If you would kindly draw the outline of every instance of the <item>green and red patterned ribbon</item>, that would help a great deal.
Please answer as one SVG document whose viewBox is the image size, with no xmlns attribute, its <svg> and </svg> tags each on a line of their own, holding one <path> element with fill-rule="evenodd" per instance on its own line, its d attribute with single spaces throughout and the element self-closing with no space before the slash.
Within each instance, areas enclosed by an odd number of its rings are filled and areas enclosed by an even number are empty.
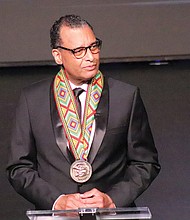
<svg viewBox="0 0 190 220">
<path fill-rule="evenodd" d="M 74 95 L 63 69 L 61 69 L 56 76 L 54 82 L 54 93 L 56 104 L 59 114 L 61 121 L 63 125 L 66 136 L 69 143 L 70 150 L 71 150 L 76 160 L 81 159 L 86 161 L 89 151 L 89 144 L 94 118 L 96 111 L 101 95 L 103 87 L 103 77 L 101 72 L 99 71 L 88 86 L 86 99 L 85 106 L 83 121 L 82 125 L 81 125 L 77 110 L 76 104 Z"/>
</svg>

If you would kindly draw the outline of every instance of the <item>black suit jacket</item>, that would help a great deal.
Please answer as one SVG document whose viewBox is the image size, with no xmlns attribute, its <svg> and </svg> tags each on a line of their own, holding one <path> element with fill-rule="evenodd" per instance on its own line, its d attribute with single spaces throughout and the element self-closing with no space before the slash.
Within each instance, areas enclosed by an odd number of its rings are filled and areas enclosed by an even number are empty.
<svg viewBox="0 0 190 220">
<path fill-rule="evenodd" d="M 51 209 L 54 202 L 61 194 L 66 194 L 79 192 L 82 193 L 93 188 L 96 188 L 103 192 L 107 193 L 118 207 L 125 207 L 130 205 L 150 184 L 157 175 L 160 169 L 157 156 L 157 152 L 155 147 L 150 129 L 146 112 L 140 96 L 138 88 L 117 80 L 110 78 L 105 78 L 105 83 L 100 102 L 95 117 L 96 123 L 95 136 L 90 151 L 88 159 L 92 166 L 93 170 L 93 174 L 90 180 L 83 184 L 78 184 L 71 179 L 69 172 L 73 157 L 67 149 L 66 144 L 67 143 L 62 125 L 58 115 L 54 100 L 52 84 L 52 79 L 36 83 L 29 87 L 23 90 L 16 112 L 12 135 L 10 158 L 7 168 L 8 176 L 11 183 L 17 192 L 35 205 L 37 209 Z"/>
</svg>

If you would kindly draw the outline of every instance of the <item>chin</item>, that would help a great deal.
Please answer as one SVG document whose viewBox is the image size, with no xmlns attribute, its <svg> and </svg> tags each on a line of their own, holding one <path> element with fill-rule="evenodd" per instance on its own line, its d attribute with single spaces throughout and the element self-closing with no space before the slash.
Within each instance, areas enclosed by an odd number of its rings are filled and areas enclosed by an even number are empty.
<svg viewBox="0 0 190 220">
<path fill-rule="evenodd" d="M 94 71 L 89 71 L 86 75 L 90 77 L 88 78 L 93 78 L 98 72 L 98 70 L 92 70 Z"/>
</svg>

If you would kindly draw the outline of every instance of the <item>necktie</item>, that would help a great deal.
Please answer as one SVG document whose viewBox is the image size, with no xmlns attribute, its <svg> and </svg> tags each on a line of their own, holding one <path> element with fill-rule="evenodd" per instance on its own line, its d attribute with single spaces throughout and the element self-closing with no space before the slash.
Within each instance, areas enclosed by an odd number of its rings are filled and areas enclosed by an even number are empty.
<svg viewBox="0 0 190 220">
<path fill-rule="evenodd" d="M 79 98 L 80 94 L 84 91 L 82 88 L 75 88 L 73 91 L 76 98 L 76 103 L 78 114 L 81 121 L 81 103 Z"/>
</svg>

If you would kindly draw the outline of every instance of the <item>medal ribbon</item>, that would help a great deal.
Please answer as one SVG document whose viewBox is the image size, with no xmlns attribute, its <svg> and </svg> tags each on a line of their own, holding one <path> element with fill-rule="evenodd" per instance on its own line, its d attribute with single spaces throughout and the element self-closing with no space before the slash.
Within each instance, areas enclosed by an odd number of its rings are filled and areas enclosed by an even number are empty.
<svg viewBox="0 0 190 220">
<path fill-rule="evenodd" d="M 81 125 L 78 113 L 77 114 L 77 109 L 74 95 L 69 83 L 68 79 L 67 79 L 63 69 L 61 69 L 57 74 L 54 81 L 54 93 L 56 104 L 62 124 L 63 124 L 64 129 L 70 148 L 76 160 L 83 159 L 81 160 L 86 160 L 89 152 L 89 144 L 94 118 L 96 111 L 101 95 L 103 87 L 103 77 L 101 72 L 99 71 L 88 86 L 85 107 L 83 120 L 83 124 Z"/>
</svg>

